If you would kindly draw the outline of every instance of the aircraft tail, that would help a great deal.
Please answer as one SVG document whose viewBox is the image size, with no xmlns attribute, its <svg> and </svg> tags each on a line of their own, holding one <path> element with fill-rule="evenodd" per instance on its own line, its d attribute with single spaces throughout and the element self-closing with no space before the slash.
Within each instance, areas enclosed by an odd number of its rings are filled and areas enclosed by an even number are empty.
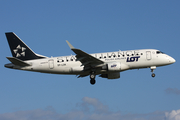
<svg viewBox="0 0 180 120">
<path fill-rule="evenodd" d="M 23 61 L 28 60 L 38 59 L 45 58 L 45 56 L 42 56 L 35 53 L 19 38 L 16 34 L 12 32 L 7 32 L 9 33 L 5 33 L 6 35 L 7 40 L 9 44 L 11 51 L 13 57 L 19 59 Z"/>
</svg>

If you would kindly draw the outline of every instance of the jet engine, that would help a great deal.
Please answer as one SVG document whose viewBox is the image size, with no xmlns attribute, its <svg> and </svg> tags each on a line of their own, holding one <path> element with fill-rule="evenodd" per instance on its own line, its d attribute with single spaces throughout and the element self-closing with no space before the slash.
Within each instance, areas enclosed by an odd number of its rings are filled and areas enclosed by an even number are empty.
<svg viewBox="0 0 180 120">
<path fill-rule="evenodd" d="M 106 65 L 102 66 L 102 70 L 107 70 L 109 72 L 119 72 L 129 69 L 129 66 L 125 64 L 118 62 L 112 62 L 108 63 Z"/>
<path fill-rule="evenodd" d="M 125 64 L 118 62 L 112 62 L 108 63 L 102 67 L 102 70 L 106 70 L 107 72 L 107 74 L 101 74 L 99 77 L 111 79 L 115 79 L 120 78 L 120 73 L 121 71 L 125 71 L 125 70 L 129 69 L 129 66 Z"/>
<path fill-rule="evenodd" d="M 102 67 L 103 70 L 112 71 L 120 71 L 121 69 L 120 62 L 111 62 L 113 63 L 108 63 Z"/>
</svg>

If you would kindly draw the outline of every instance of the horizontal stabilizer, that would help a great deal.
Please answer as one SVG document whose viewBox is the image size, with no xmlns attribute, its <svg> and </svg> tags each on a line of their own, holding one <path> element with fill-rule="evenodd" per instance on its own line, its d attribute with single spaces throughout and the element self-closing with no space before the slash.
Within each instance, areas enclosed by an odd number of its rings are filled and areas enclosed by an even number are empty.
<svg viewBox="0 0 180 120">
<path fill-rule="evenodd" d="M 21 60 L 14 57 L 6 57 L 7 59 L 15 65 L 22 66 L 31 66 L 31 65 Z"/>
</svg>

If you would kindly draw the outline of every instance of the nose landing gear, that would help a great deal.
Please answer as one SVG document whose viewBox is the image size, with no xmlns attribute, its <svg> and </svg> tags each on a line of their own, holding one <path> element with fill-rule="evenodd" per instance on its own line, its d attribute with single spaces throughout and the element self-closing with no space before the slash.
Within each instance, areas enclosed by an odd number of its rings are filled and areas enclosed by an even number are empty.
<svg viewBox="0 0 180 120">
<path fill-rule="evenodd" d="M 154 77 L 155 77 L 155 73 L 152 73 L 151 76 Z"/>
<path fill-rule="evenodd" d="M 152 73 L 151 76 L 154 77 L 155 77 L 155 73 L 153 73 L 156 68 L 156 66 L 151 66 L 150 68 Z"/>
</svg>

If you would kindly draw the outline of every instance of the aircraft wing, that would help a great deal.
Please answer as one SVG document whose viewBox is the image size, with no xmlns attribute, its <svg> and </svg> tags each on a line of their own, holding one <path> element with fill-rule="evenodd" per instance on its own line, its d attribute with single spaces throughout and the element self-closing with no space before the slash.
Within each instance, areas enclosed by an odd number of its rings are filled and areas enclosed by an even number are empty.
<svg viewBox="0 0 180 120">
<path fill-rule="evenodd" d="M 100 60 L 85 52 L 79 49 L 74 48 L 70 43 L 66 40 L 67 43 L 71 49 L 76 55 L 77 61 L 79 61 L 83 64 L 81 65 L 88 66 L 88 65 L 91 66 L 101 64 L 105 63 L 104 62 Z"/>
</svg>

